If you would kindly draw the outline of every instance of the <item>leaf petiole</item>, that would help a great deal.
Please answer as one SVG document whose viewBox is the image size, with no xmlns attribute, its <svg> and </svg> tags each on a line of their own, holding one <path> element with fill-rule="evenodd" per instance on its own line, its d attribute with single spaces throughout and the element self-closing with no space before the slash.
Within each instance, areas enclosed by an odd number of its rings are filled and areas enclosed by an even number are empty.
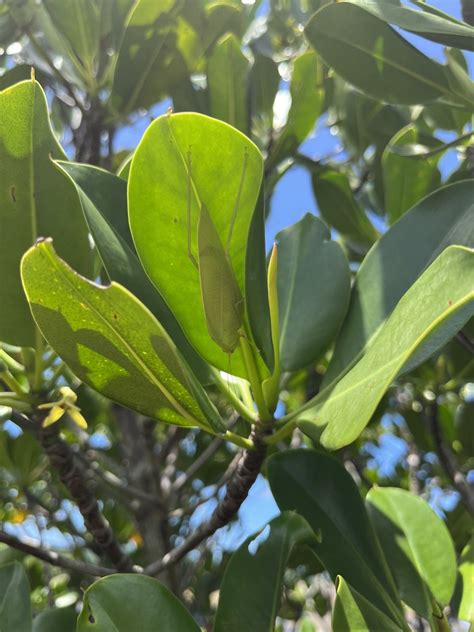
<svg viewBox="0 0 474 632">
<path fill-rule="evenodd" d="M 221 376 L 219 370 L 213 370 L 214 379 L 217 387 L 223 395 L 227 398 L 234 408 L 244 420 L 251 424 L 255 423 L 259 417 L 250 409 L 247 406 L 228 385 L 226 381 Z"/>
</svg>

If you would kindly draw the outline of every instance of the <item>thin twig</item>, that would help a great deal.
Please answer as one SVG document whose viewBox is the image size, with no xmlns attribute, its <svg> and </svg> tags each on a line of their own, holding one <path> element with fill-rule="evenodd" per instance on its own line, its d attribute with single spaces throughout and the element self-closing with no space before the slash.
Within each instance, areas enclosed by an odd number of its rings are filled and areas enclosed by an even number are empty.
<svg viewBox="0 0 474 632">
<path fill-rule="evenodd" d="M 183 428 L 176 426 L 170 426 L 167 433 L 167 437 L 161 447 L 158 457 L 161 463 L 165 462 L 168 456 L 183 436 Z"/>
<path fill-rule="evenodd" d="M 184 516 L 192 514 L 202 505 L 217 497 L 221 489 L 233 475 L 236 468 L 241 457 L 241 453 L 237 453 L 231 461 L 224 473 L 217 482 L 213 485 L 215 489 L 212 495 L 199 498 L 193 505 L 189 505 L 185 508 L 181 507 L 170 512 L 169 517 L 183 518 Z"/>
<path fill-rule="evenodd" d="M 91 575 L 97 577 L 101 577 L 116 573 L 117 569 L 104 567 L 80 561 L 69 558 L 52 551 L 48 551 L 36 545 L 30 544 L 12 536 L 0 529 L 0 542 L 1 542 L 26 554 L 31 555 L 52 565 L 83 574 Z"/>
<path fill-rule="evenodd" d="M 93 475 L 102 483 L 131 500 L 139 500 L 150 505 L 154 505 L 158 507 L 162 506 L 160 499 L 156 496 L 130 484 L 112 472 L 108 470 L 103 469 L 98 462 L 89 460 L 86 455 L 79 452 L 75 454 L 79 458 L 86 468 L 89 468 Z"/>
<path fill-rule="evenodd" d="M 197 471 L 208 462 L 226 441 L 221 437 L 215 437 L 207 447 L 193 462 L 186 471 L 178 476 L 173 485 L 173 490 L 178 491 L 192 479 L 193 479 Z M 239 415 L 235 415 L 228 425 L 229 429 L 235 426 L 239 418 Z"/>
<path fill-rule="evenodd" d="M 84 106 L 73 91 L 69 81 L 64 77 L 60 71 L 55 65 L 49 54 L 41 45 L 28 26 L 24 30 L 37 54 L 39 55 L 48 66 L 54 77 L 67 92 L 69 96 L 80 110 L 84 113 Z"/>
<path fill-rule="evenodd" d="M 474 515 L 474 491 L 458 467 L 456 460 L 452 452 L 444 441 L 438 417 L 438 405 L 436 399 L 427 404 L 425 408 L 425 412 L 428 423 L 433 436 L 438 456 L 441 464 L 456 490 L 458 491 L 466 506 L 471 515 Z"/>
<path fill-rule="evenodd" d="M 254 450 L 244 450 L 234 475 L 229 482 L 225 496 L 217 506 L 210 519 L 193 532 L 183 543 L 169 552 L 160 560 L 155 561 L 144 569 L 144 573 L 148 575 L 156 575 L 176 563 L 207 538 L 214 534 L 217 530 L 227 525 L 237 513 L 248 494 L 259 473 L 266 455 L 266 447 L 263 438 L 267 431 L 253 429 L 250 436 L 254 444 Z"/>
</svg>

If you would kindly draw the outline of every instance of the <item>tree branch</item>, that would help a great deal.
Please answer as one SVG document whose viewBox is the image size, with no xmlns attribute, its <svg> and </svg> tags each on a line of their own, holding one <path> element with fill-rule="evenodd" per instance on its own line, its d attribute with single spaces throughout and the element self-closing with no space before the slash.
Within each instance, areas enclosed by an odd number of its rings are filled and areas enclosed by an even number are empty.
<svg viewBox="0 0 474 632">
<path fill-rule="evenodd" d="M 208 460 L 214 456 L 214 455 L 225 442 L 225 439 L 221 437 L 216 437 L 196 459 L 192 463 L 186 471 L 177 477 L 173 485 L 173 490 L 178 491 L 192 479 L 196 473 Z M 234 427 L 239 419 L 239 415 L 235 415 L 231 420 L 227 427 L 230 429 Z"/>
<path fill-rule="evenodd" d="M 29 544 L 12 536 L 0 529 L 0 542 L 1 542 L 26 554 L 31 555 L 49 564 L 83 574 L 91 575 L 97 577 L 101 577 L 116 573 L 116 569 L 104 567 L 88 563 L 75 560 L 61 555 L 56 552 L 48 551 L 36 545 Z"/>
<path fill-rule="evenodd" d="M 104 469 L 97 461 L 91 460 L 84 454 L 78 453 L 76 455 L 98 480 L 101 483 L 117 492 L 117 497 L 122 496 L 134 501 L 138 500 L 144 503 L 155 506 L 162 508 L 162 504 L 159 498 L 155 495 L 147 492 L 127 482 L 112 472 Z M 94 454 L 96 451 L 88 451 Z"/>
<path fill-rule="evenodd" d="M 474 515 L 474 491 L 467 481 L 462 473 L 459 469 L 454 455 L 444 441 L 438 418 L 438 405 L 436 400 L 428 403 L 425 409 L 426 416 L 435 444 L 440 462 L 445 471 L 455 488 L 459 493 L 471 515 Z"/>
<path fill-rule="evenodd" d="M 92 535 L 98 545 L 109 557 L 114 566 L 120 571 L 132 571 L 132 562 L 122 551 L 108 522 L 101 512 L 96 498 L 88 488 L 82 472 L 75 461 L 74 454 L 69 445 L 60 439 L 56 425 L 45 428 L 41 427 L 42 419 L 40 419 L 39 439 L 48 457 L 53 468 L 57 470 L 60 478 L 78 507 L 84 519 L 86 527 Z"/>
<path fill-rule="evenodd" d="M 255 446 L 254 450 L 244 450 L 233 477 L 229 482 L 225 496 L 216 508 L 210 519 L 196 530 L 180 545 L 169 552 L 160 560 L 155 561 L 144 569 L 144 573 L 148 575 L 156 575 L 179 561 L 189 552 L 195 548 L 204 540 L 212 535 L 219 529 L 227 525 L 237 513 L 248 494 L 259 473 L 266 455 L 266 446 L 263 440 L 268 431 L 253 429 L 250 436 Z"/>
</svg>

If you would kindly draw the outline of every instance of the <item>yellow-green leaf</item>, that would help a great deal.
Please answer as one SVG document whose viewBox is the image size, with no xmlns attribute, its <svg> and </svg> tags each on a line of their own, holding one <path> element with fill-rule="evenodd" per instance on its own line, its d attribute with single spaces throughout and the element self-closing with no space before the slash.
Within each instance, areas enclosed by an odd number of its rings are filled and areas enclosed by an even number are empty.
<svg viewBox="0 0 474 632">
<path fill-rule="evenodd" d="M 262 179 L 263 159 L 256 146 L 237 130 L 222 122 L 196 113 L 183 113 L 160 116 L 148 129 L 134 155 L 130 172 L 128 189 L 130 226 L 136 248 L 143 267 L 174 314 L 188 339 L 203 358 L 218 368 L 240 376 L 246 377 L 245 365 L 239 346 L 230 356 L 210 337 L 205 315 L 198 268 L 198 222 L 203 204 L 207 209 L 223 245 L 241 294 L 245 297 L 246 257 L 251 225 Z M 250 339 L 251 333 L 244 314 L 245 333 Z M 265 371 L 263 361 L 259 365 Z"/>
<path fill-rule="evenodd" d="M 84 274 L 89 274 L 91 255 L 87 229 L 76 190 L 68 178 L 57 170 L 49 157 L 64 158 L 64 153 L 57 141 L 49 122 L 46 98 L 40 85 L 34 81 L 24 81 L 8 88 L 0 93 L 0 229 L 0 340 L 20 346 L 33 346 L 35 342 L 35 329 L 21 283 L 19 266 L 22 255 L 40 236 L 54 238 L 59 252 L 75 269 Z"/>
<path fill-rule="evenodd" d="M 125 288 L 116 283 L 103 287 L 88 281 L 76 273 L 56 255 L 50 241 L 42 241 L 28 251 L 22 260 L 22 276 L 25 289 L 35 320 L 47 341 L 79 378 L 107 397 L 148 416 L 171 424 L 202 427 L 211 433 L 223 428 L 220 418 L 201 387 L 179 355 L 173 342 L 149 310 Z"/>
<path fill-rule="evenodd" d="M 406 293 L 358 363 L 339 381 L 326 387 L 313 401 L 313 405 L 299 416 L 299 425 L 303 431 L 329 449 L 337 449 L 349 444 L 357 438 L 372 416 L 380 400 L 397 375 L 426 341 L 430 341 L 451 320 L 454 324 L 453 335 L 474 311 L 474 250 L 452 245 L 443 252 Z"/>
</svg>

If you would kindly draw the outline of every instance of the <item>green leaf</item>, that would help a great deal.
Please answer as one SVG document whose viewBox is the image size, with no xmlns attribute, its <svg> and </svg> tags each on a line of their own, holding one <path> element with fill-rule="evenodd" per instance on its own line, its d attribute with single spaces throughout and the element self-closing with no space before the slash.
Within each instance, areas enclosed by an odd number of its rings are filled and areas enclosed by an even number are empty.
<svg viewBox="0 0 474 632">
<path fill-rule="evenodd" d="M 424 157 L 402 155 L 396 151 L 401 146 L 417 144 L 420 140 L 418 131 L 414 125 L 409 125 L 398 132 L 391 140 L 385 149 L 382 158 L 383 181 L 385 198 L 385 210 L 388 215 L 390 223 L 394 223 L 398 219 L 409 209 L 439 185 L 440 181 L 440 174 L 437 166 L 442 152 L 432 156 Z"/>
<path fill-rule="evenodd" d="M 139 108 L 146 108 L 158 102 L 186 77 L 188 73 L 186 62 L 177 45 L 187 50 L 189 56 L 195 55 L 199 43 L 197 34 L 180 15 L 182 4 L 176 0 L 138 0 L 130 16 L 119 51 L 115 69 L 112 90 L 112 106 L 121 113 L 128 113 Z"/>
<path fill-rule="evenodd" d="M 434 103 L 424 107 L 423 113 L 423 117 L 433 129 L 453 130 L 462 135 L 465 126 L 469 123 L 471 115 L 468 110 L 463 110 L 454 108 L 447 104 L 439 103 Z M 468 179 L 470 176 L 464 176 L 464 178 L 457 179 Z M 447 182 L 451 181 L 452 174 L 448 179 Z"/>
<path fill-rule="evenodd" d="M 348 312 L 337 341 L 336 347 L 323 383 L 328 385 L 358 360 L 365 348 L 369 345 L 400 299 L 429 264 L 450 244 L 474 246 L 474 181 L 464 181 L 442 188 L 425 198 L 403 216 L 374 246 L 361 264 L 355 280 Z M 395 265 L 403 255 L 403 266 Z"/>
<path fill-rule="evenodd" d="M 404 629 L 396 624 L 368 600 L 364 598 L 361 594 L 345 581 L 344 577 L 338 577 L 336 582 L 337 588 L 332 620 L 332 629 L 336 632 L 400 632 Z"/>
<path fill-rule="evenodd" d="M 20 82 L 30 80 L 31 76 L 32 68 L 31 64 L 17 64 L 5 72 L 0 77 L 0 90 L 3 90 Z M 48 75 L 40 70 L 35 68 L 35 77 L 42 85 L 46 85 L 49 79 Z"/>
<path fill-rule="evenodd" d="M 245 298 L 249 327 L 257 349 L 259 349 L 266 365 L 271 372 L 274 368 L 274 357 L 271 333 L 271 327 L 268 294 L 267 263 L 265 247 L 265 222 L 266 212 L 265 186 L 263 181 L 250 227 L 247 243 L 245 278 Z"/>
<path fill-rule="evenodd" d="M 463 63 L 460 63 L 458 57 L 459 51 L 455 50 L 454 51 L 448 50 L 446 52 L 447 64 L 445 70 L 448 82 L 454 94 L 464 98 L 469 103 L 474 104 L 474 83 L 471 78 L 468 69 L 465 68 Z M 468 109 L 472 112 L 473 106 Z M 464 63 L 464 59 L 462 56 L 462 60 Z"/>
<path fill-rule="evenodd" d="M 31 632 L 32 629 L 31 624 L 32 617 L 30 599 L 30 590 L 27 577 L 22 565 L 18 562 L 17 562 L 0 567 L 0 629 L 5 632 Z"/>
<path fill-rule="evenodd" d="M 315 538 L 312 530 L 304 519 L 295 513 L 286 512 L 273 520 L 256 536 L 252 536 L 246 540 L 232 556 L 227 565 L 220 589 L 220 597 L 213 630 L 217 632 L 256 632 L 273 631 L 280 604 L 284 575 L 290 555 L 296 546 L 312 542 Z"/>
<path fill-rule="evenodd" d="M 86 82 L 90 82 L 94 76 L 100 48 L 100 7 L 95 0 L 44 0 L 36 15 L 38 26 L 47 37 L 48 43 L 75 65 Z"/>
<path fill-rule="evenodd" d="M 3 3 L 0 7 L 0 46 L 6 49 L 8 45 L 15 41 L 17 37 L 21 36 L 21 32 L 19 27 L 11 12 L 10 7 Z"/>
<path fill-rule="evenodd" d="M 347 176 L 331 168 L 321 168 L 312 174 L 312 184 L 319 210 L 323 219 L 343 236 L 352 242 L 370 245 L 377 239 L 378 235 L 364 211 L 357 203 L 352 192 Z"/>
<path fill-rule="evenodd" d="M 357 591 L 395 623 L 404 628 L 401 607 L 394 583 L 382 554 L 379 544 L 356 485 L 344 467 L 333 457 L 322 452 L 306 449 L 288 451 L 272 456 L 268 463 L 268 477 L 273 494 L 281 511 L 294 510 L 306 519 L 317 535 L 317 541 L 310 546 L 321 561 L 334 581 L 339 574 L 345 577 Z"/>
<path fill-rule="evenodd" d="M 140 632 L 155 632 L 159 629 L 180 632 L 199 632 L 199 627 L 179 600 L 164 586 L 156 580 L 149 577 L 130 574 L 116 574 L 101 579 L 92 584 L 85 592 L 83 607 L 78 619 L 77 632 L 131 632 L 131 630 L 140 630 Z"/>
<path fill-rule="evenodd" d="M 348 2 L 340 2 L 324 7 L 311 18 L 306 27 L 305 32 L 310 43 L 320 54 L 329 66 L 350 83 L 374 98 L 391 103 L 415 104 L 428 102 L 443 97 L 453 97 L 443 66 L 431 60 L 406 41 L 382 20 L 360 7 Z"/>
<path fill-rule="evenodd" d="M 247 93 L 246 92 L 250 62 L 241 50 L 239 41 L 233 34 L 227 34 L 217 42 L 209 58 L 207 70 L 209 99 L 210 103 L 210 112 L 212 116 L 228 123 L 245 133 L 248 128 Z"/>
<path fill-rule="evenodd" d="M 402 489 L 392 488 L 372 488 L 366 498 L 369 515 L 379 538 L 385 555 L 392 571 L 402 599 L 405 603 L 426 619 L 430 619 L 432 615 L 432 596 L 442 608 L 449 603 L 454 590 L 456 578 L 456 557 L 451 537 L 445 523 L 431 508 L 426 501 Z"/>
<path fill-rule="evenodd" d="M 107 397 L 143 414 L 168 423 L 187 426 L 199 426 L 210 432 L 222 429 L 222 424 L 216 411 L 178 353 L 170 338 L 146 307 L 127 290 L 114 282 L 108 287 L 99 286 L 82 278 L 57 257 L 50 242 L 44 240 L 27 252 L 22 261 L 22 278 L 35 320 L 47 341 L 80 379 Z"/>
<path fill-rule="evenodd" d="M 336 336 L 346 312 L 349 300 L 351 279 L 347 258 L 339 244 L 331 241 L 329 229 L 322 221 L 307 213 L 302 220 L 279 233 L 276 237 L 278 248 L 278 291 L 280 334 L 280 350 L 282 370 L 293 371 L 308 365 L 319 358 Z"/>
<path fill-rule="evenodd" d="M 455 324 L 449 334 L 448 339 L 463 325 L 456 320 L 457 311 L 462 311 L 464 323 L 474 311 L 474 250 L 452 245 L 439 256 L 405 294 L 372 342 L 362 359 L 335 385 L 326 387 L 313 401 L 313 405 L 298 416 L 298 425 L 307 434 L 328 449 L 337 449 L 349 444 L 357 438 L 369 421 L 382 397 L 398 374 L 429 337 L 453 317 Z"/>
<path fill-rule="evenodd" d="M 399 0 L 349 0 L 377 17 L 389 23 L 422 36 L 433 41 L 449 46 L 474 51 L 474 28 L 465 23 L 455 21 L 422 11 L 417 10 L 401 5 Z"/>
<path fill-rule="evenodd" d="M 370 145 L 374 145 L 377 150 L 381 150 L 395 133 L 410 122 L 409 112 L 407 108 L 387 104 L 373 99 L 354 88 L 336 74 L 332 79 L 334 94 L 333 99 L 334 115 L 338 121 L 338 127 L 343 144 L 361 158 L 365 150 Z"/>
<path fill-rule="evenodd" d="M 246 260 L 247 242 L 261 183 L 263 162 L 261 155 L 255 145 L 235 129 L 222 122 L 194 113 L 160 116 L 148 129 L 134 155 L 129 178 L 129 210 L 131 231 L 142 265 L 178 320 L 186 336 L 203 358 L 218 368 L 245 377 L 246 373 L 240 347 L 229 356 L 210 337 L 204 313 L 198 269 L 187 251 L 190 244 L 192 257 L 197 261 L 197 226 L 201 208 L 204 204 L 219 234 L 222 244 L 226 247 L 234 214 L 235 218 L 228 255 L 241 295 L 245 295 Z M 190 231 L 188 225 L 188 208 L 190 200 Z M 251 333 L 246 326 L 246 335 L 250 337 Z M 188 171 L 191 159 L 191 179 Z"/>
<path fill-rule="evenodd" d="M 35 346 L 35 329 L 27 302 L 22 289 L 19 269 L 21 257 L 39 236 L 52 237 L 56 240 L 59 253 L 81 273 L 88 274 L 91 269 L 91 254 L 86 227 L 76 191 L 68 179 L 55 168 L 49 157 L 64 158 L 64 154 L 54 135 L 49 123 L 46 98 L 39 84 L 33 81 L 24 81 L 0 93 L 0 176 L 2 184 L 0 191 L 0 323 L 0 340 L 19 346 Z"/>
<path fill-rule="evenodd" d="M 132 292 L 153 314 L 170 335 L 178 348 L 203 383 L 209 381 L 209 368 L 191 346 L 182 331 L 167 305 L 149 279 L 139 262 L 128 224 L 127 203 L 127 184 L 125 180 L 97 167 L 60 161 L 59 165 L 72 178 L 78 189 L 85 217 L 104 266 L 111 280 L 116 281 Z"/>
<path fill-rule="evenodd" d="M 268 160 L 273 164 L 292 154 L 311 132 L 322 110 L 324 95 L 321 64 L 316 54 L 312 51 L 307 51 L 295 59 L 293 66 L 293 73 L 290 85 L 291 104 L 286 123 L 273 147 Z"/>
<path fill-rule="evenodd" d="M 74 607 L 66 607 L 64 608 L 55 608 L 44 611 L 34 618 L 33 623 L 33 628 L 32 632 L 76 632 L 76 627 L 77 615 Z"/>
<path fill-rule="evenodd" d="M 0 430 L 0 462 L 1 466 L 8 470 L 10 476 L 12 476 L 20 486 L 25 487 L 34 483 L 41 472 L 43 463 L 43 453 L 36 439 L 28 433 L 23 433 L 13 439 L 5 430 Z"/>
<path fill-rule="evenodd" d="M 256 54 L 254 63 L 251 69 L 249 79 L 250 85 L 249 90 L 250 102 L 250 111 L 252 122 L 252 129 L 256 135 L 266 137 L 273 122 L 273 106 L 280 82 L 280 77 L 277 64 L 272 59 L 261 54 Z"/>
<path fill-rule="evenodd" d="M 472 586 L 474 574 L 474 534 L 463 550 L 459 561 L 458 572 L 458 583 L 456 593 L 459 591 L 459 600 L 455 598 L 457 615 L 459 619 L 474 623 L 474 601 L 472 597 Z"/>
</svg>

